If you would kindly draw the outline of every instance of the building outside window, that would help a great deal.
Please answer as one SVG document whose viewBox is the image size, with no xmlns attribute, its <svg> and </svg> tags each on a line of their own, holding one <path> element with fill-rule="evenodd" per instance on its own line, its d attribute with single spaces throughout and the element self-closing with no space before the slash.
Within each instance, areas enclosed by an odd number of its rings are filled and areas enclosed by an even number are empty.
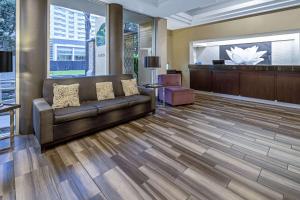
<svg viewBox="0 0 300 200">
<path fill-rule="evenodd" d="M 84 46 L 80 47 L 57 46 L 56 54 L 57 58 L 53 60 L 62 61 L 85 61 L 86 57 L 85 47 Z"/>
<path fill-rule="evenodd" d="M 105 14 L 96 14 L 89 12 L 91 11 L 77 10 L 72 8 L 68 8 L 56 5 L 50 5 L 50 64 L 50 77 L 70 77 L 85 76 L 104 75 L 107 73 L 106 64 L 105 27 Z M 99 6 L 98 4 L 94 6 Z"/>
<path fill-rule="evenodd" d="M 13 60 L 14 65 L 13 72 L 5 73 L 0 73 L 0 100 L 4 103 L 16 103 L 16 72 L 15 61 L 16 39 L 16 4 L 15 0 L 0 0 L 0 51 L 12 51 L 14 55 Z M 0 135 L 5 134 L 9 132 L 9 117 L 8 113 L 2 113 L 0 116 Z"/>
</svg>

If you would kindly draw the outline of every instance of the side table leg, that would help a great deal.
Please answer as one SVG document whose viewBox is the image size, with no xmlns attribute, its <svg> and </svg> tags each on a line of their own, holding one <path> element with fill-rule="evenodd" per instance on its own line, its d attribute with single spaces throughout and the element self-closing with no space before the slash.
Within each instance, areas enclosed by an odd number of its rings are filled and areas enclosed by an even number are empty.
<svg viewBox="0 0 300 200">
<path fill-rule="evenodd" d="M 10 147 L 13 148 L 14 144 L 14 110 L 11 110 L 10 113 Z"/>
<path fill-rule="evenodd" d="M 165 101 L 166 103 L 165 94 L 165 87 L 163 87 L 163 107 L 165 107 Z"/>
</svg>

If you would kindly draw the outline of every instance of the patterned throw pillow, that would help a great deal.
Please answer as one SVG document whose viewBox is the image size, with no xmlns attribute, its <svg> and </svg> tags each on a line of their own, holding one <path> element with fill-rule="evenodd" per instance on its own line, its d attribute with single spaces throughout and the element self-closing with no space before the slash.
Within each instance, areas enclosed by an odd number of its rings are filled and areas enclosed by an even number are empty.
<svg viewBox="0 0 300 200">
<path fill-rule="evenodd" d="M 113 89 L 113 85 L 112 82 L 98 82 L 100 83 L 96 83 L 96 89 L 97 97 L 98 101 L 109 99 L 114 99 L 115 97 Z"/>
<path fill-rule="evenodd" d="M 139 94 L 139 89 L 138 91 L 137 83 L 136 79 L 133 79 L 129 80 L 121 80 L 124 93 L 125 93 L 125 97 L 126 96 L 136 95 Z"/>
<path fill-rule="evenodd" d="M 53 84 L 53 95 L 54 93 L 53 99 L 53 103 L 52 108 L 56 109 L 57 108 L 63 108 L 71 106 L 80 106 L 79 95 L 79 84 L 65 85 L 61 85 Z"/>
</svg>

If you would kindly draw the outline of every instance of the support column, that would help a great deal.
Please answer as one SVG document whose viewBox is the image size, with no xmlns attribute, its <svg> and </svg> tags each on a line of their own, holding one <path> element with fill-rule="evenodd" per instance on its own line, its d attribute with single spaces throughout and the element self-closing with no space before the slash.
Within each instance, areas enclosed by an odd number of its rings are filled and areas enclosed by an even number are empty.
<svg viewBox="0 0 300 200">
<path fill-rule="evenodd" d="M 116 4 L 110 4 L 108 5 L 107 24 L 107 29 L 108 51 L 109 52 L 107 66 L 108 64 L 109 74 L 117 75 L 123 73 L 123 9 L 122 5 Z"/>
<path fill-rule="evenodd" d="M 167 20 L 165 19 L 159 18 L 155 18 L 155 41 L 155 55 L 160 57 L 161 67 L 158 71 L 158 74 L 165 74 L 166 72 L 166 67 L 168 59 L 167 56 Z"/>
<path fill-rule="evenodd" d="M 20 3 L 20 48 L 19 52 L 20 58 L 20 101 L 21 105 L 19 121 L 20 125 L 20 134 L 33 134 L 32 117 L 32 103 L 33 99 L 42 97 L 42 89 L 43 81 L 46 77 L 47 71 L 47 7 L 47 0 L 21 0 Z"/>
</svg>

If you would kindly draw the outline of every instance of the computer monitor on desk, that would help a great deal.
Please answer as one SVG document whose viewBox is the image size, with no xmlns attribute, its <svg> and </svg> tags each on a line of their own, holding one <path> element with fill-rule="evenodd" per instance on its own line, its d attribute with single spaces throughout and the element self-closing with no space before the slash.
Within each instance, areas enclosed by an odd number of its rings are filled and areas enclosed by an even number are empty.
<svg viewBox="0 0 300 200">
<path fill-rule="evenodd" d="M 213 65 L 224 65 L 225 64 L 225 60 L 213 60 Z"/>
</svg>

